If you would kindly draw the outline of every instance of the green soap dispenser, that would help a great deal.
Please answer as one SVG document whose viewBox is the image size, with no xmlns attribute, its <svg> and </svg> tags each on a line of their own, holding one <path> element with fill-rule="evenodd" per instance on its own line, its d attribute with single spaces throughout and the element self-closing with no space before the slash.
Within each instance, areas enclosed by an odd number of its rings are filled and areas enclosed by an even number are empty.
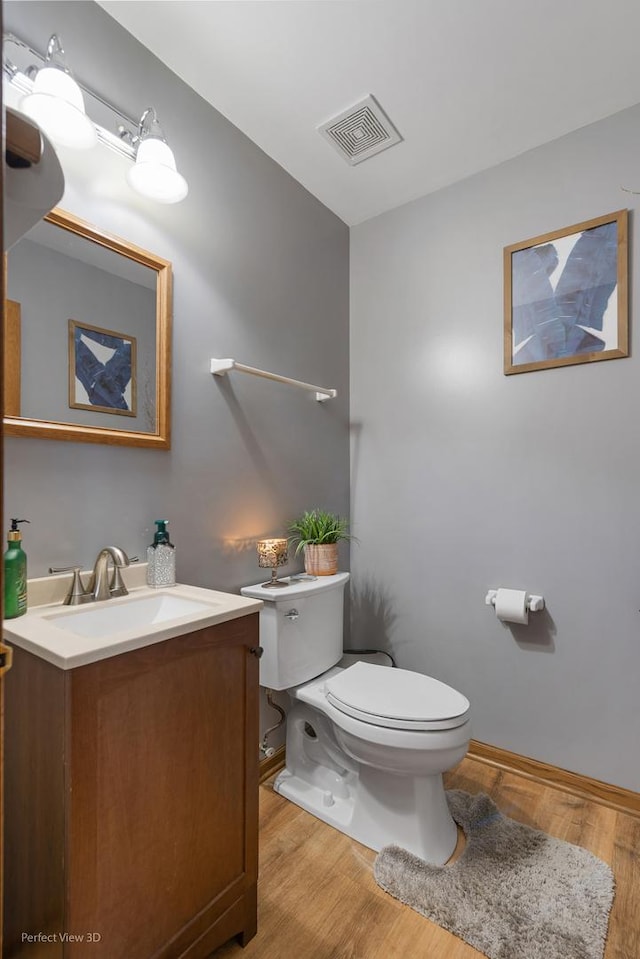
<svg viewBox="0 0 640 959">
<path fill-rule="evenodd" d="M 7 535 L 8 543 L 8 548 L 4 555 L 4 616 L 8 619 L 23 615 L 27 610 L 27 557 L 21 546 L 22 536 L 17 524 L 30 521 L 11 518 L 11 528 Z"/>
</svg>

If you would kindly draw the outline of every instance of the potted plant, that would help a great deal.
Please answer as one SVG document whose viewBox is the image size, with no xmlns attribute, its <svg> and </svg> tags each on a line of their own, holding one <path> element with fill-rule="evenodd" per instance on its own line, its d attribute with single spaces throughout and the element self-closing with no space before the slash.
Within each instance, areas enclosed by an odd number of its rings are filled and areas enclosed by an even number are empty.
<svg viewBox="0 0 640 959">
<path fill-rule="evenodd" d="M 288 530 L 291 535 L 289 541 L 291 545 L 296 544 L 295 555 L 304 550 L 305 571 L 311 575 L 334 575 L 338 570 L 338 541 L 351 539 L 348 520 L 337 515 L 320 509 L 315 509 L 305 512 L 288 526 Z"/>
</svg>

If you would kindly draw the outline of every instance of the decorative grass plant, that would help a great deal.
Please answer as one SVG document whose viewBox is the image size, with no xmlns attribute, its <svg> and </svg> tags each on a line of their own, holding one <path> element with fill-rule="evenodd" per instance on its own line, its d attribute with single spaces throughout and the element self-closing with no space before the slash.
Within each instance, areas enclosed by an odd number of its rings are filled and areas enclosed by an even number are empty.
<svg viewBox="0 0 640 959">
<path fill-rule="evenodd" d="M 288 531 L 292 534 L 289 541 L 291 545 L 296 544 L 296 556 L 306 545 L 322 545 L 335 544 L 343 540 L 350 540 L 349 523 L 347 519 L 320 509 L 315 509 L 311 511 L 306 511 L 289 525 Z"/>
<path fill-rule="evenodd" d="M 331 575 L 336 573 L 338 568 L 338 556 L 337 545 L 339 541 L 354 539 L 349 532 L 349 524 L 347 519 L 320 509 L 315 509 L 304 513 L 290 524 L 288 530 L 291 535 L 289 541 L 291 545 L 296 544 L 295 555 L 304 550 L 305 570 L 309 575 Z"/>
</svg>

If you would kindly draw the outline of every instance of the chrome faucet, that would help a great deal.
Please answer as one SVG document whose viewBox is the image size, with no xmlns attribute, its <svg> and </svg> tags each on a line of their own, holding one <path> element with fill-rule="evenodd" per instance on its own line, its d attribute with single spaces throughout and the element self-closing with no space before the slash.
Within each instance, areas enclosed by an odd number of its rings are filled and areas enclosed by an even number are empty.
<svg viewBox="0 0 640 959">
<path fill-rule="evenodd" d="M 125 596 L 129 594 L 122 580 L 120 569 L 130 565 L 129 557 L 120 547 L 111 546 L 102 548 L 98 554 L 87 586 L 85 587 L 80 574 L 81 566 L 58 568 L 49 568 L 49 573 L 73 572 L 73 579 L 63 605 L 80 605 L 91 602 L 104 600 L 119 596 Z M 113 572 L 109 580 L 109 565 L 110 559 L 113 563 Z"/>
<path fill-rule="evenodd" d="M 126 553 L 120 548 L 116 546 L 109 546 L 101 549 L 97 556 L 87 589 L 88 593 L 92 595 L 94 601 L 100 601 L 119 596 L 126 596 L 128 592 L 121 578 L 120 569 L 129 566 L 130 562 Z M 109 560 L 113 560 L 113 574 L 110 582 L 108 574 Z"/>
</svg>

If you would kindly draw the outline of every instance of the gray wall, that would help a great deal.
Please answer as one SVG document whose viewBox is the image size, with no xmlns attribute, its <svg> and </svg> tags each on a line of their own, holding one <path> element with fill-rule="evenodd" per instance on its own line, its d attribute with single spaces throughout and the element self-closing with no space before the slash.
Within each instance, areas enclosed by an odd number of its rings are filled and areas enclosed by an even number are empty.
<svg viewBox="0 0 640 959">
<path fill-rule="evenodd" d="M 464 692 L 472 702 L 474 738 L 631 789 L 639 790 L 640 560 L 640 357 L 628 358 L 504 377 L 502 370 L 503 328 L 502 247 L 624 207 L 636 210 L 638 197 L 620 191 L 621 185 L 640 190 L 640 107 L 635 107 L 355 228 L 351 235 L 352 519 L 361 543 L 352 549 L 353 642 L 387 642 L 401 664 L 435 676 Z M 488 587 L 524 588 L 545 595 L 548 610 L 530 617 L 530 626 L 503 626 L 483 600 Z M 639 268 L 632 212 L 630 269 L 632 327 L 637 315 L 632 290 Z"/>
<path fill-rule="evenodd" d="M 167 452 L 17 438 L 6 440 L 5 515 L 27 516 L 32 522 L 24 539 L 31 576 L 44 574 L 49 564 L 93 563 L 98 548 L 111 542 L 139 555 L 151 538 L 154 518 L 167 516 L 178 551 L 178 578 L 184 582 L 232 591 L 264 578 L 257 566 L 254 540 L 267 534 L 284 534 L 287 521 L 303 509 L 318 505 L 349 513 L 348 363 L 348 232 L 347 227 L 93 3 L 9 2 L 4 5 L 4 27 L 42 50 L 51 32 L 61 33 L 75 76 L 135 118 L 153 104 L 191 190 L 185 202 L 167 207 L 137 197 L 124 182 L 126 163 L 102 148 L 101 156 L 73 158 L 70 151 L 60 151 L 68 177 L 62 207 L 173 262 L 174 280 L 172 450 Z M 338 389 L 339 399 L 322 404 L 300 390 L 238 374 L 223 381 L 209 374 L 209 357 L 233 357 L 247 364 Z"/>
</svg>

